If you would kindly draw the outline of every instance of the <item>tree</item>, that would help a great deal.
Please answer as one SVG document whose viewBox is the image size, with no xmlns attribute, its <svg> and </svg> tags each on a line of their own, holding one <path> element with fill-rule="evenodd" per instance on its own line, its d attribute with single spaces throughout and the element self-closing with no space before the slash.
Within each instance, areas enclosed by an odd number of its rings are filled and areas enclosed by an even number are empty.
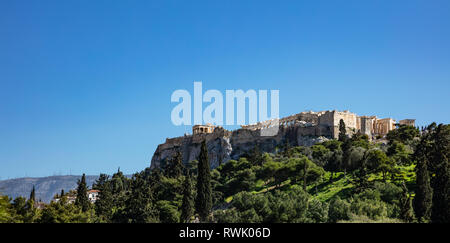
<svg viewBox="0 0 450 243">
<path fill-rule="evenodd" d="M 328 218 L 329 222 L 334 223 L 338 222 L 340 220 L 349 220 L 350 210 L 350 205 L 347 201 L 343 200 L 338 196 L 331 200 L 329 207 L 329 213 Z"/>
<path fill-rule="evenodd" d="M 167 166 L 165 172 L 166 176 L 173 178 L 177 178 L 181 176 L 182 175 L 184 166 L 183 167 L 182 160 L 182 156 L 180 152 L 178 150 L 173 157 L 172 157 Z"/>
<path fill-rule="evenodd" d="M 283 156 L 288 158 L 291 157 L 292 157 L 292 152 L 290 143 L 288 138 L 286 138 L 283 146 L 284 148 Z"/>
<path fill-rule="evenodd" d="M 366 149 L 365 149 L 361 147 L 353 147 L 350 139 L 347 139 L 343 144 L 342 149 L 343 147 L 343 153 L 341 162 L 340 166 L 340 170 L 344 172 L 344 175 L 346 178 L 347 172 L 353 172 L 356 170 L 360 169 L 362 164 L 362 160 L 366 157 L 364 157 L 366 154 Z"/>
<path fill-rule="evenodd" d="M 362 134 L 359 130 L 358 132 L 353 134 L 351 138 L 352 144 L 352 146 L 359 147 L 361 147 L 365 149 L 369 149 L 370 145 L 369 138 L 367 134 Z"/>
<path fill-rule="evenodd" d="M 261 174 L 264 179 L 267 180 L 274 179 L 277 186 L 286 178 L 283 175 L 286 173 L 280 173 L 278 172 L 282 169 L 285 169 L 283 165 L 282 167 L 282 163 L 273 161 L 269 161 L 264 163 Z"/>
<path fill-rule="evenodd" d="M 342 142 L 346 141 L 348 138 L 346 132 L 346 126 L 344 121 L 342 120 L 344 119 L 340 119 L 339 124 L 339 133 L 338 140 Z"/>
<path fill-rule="evenodd" d="M 315 163 L 316 164 L 320 166 L 325 166 L 330 159 L 331 155 L 332 157 L 332 152 L 322 144 L 316 144 L 311 147 L 313 160 Z"/>
<path fill-rule="evenodd" d="M 87 187 L 86 180 L 84 172 L 80 181 L 79 179 L 77 183 L 78 184 L 77 191 L 77 196 L 75 201 L 75 205 L 80 207 L 82 211 L 83 212 L 87 212 L 90 208 L 91 206 L 88 198 L 87 191 Z"/>
<path fill-rule="evenodd" d="M 398 141 L 395 140 L 389 144 L 386 154 L 390 157 L 392 157 L 396 163 L 396 164 L 409 166 L 412 162 L 411 157 L 412 151 L 409 149 L 402 143 Z"/>
<path fill-rule="evenodd" d="M 160 222 L 165 223 L 176 223 L 180 222 L 180 214 L 176 206 L 174 205 L 169 201 L 163 200 L 161 200 L 156 202 L 156 206 L 159 213 L 159 218 Z"/>
<path fill-rule="evenodd" d="M 35 221 L 39 215 L 37 208 L 35 208 L 36 197 L 35 194 L 35 187 L 33 184 L 33 187 L 30 193 L 30 197 L 29 200 L 27 200 L 23 208 L 23 212 L 22 210 L 19 210 L 19 214 L 21 218 L 22 222 L 31 223 Z M 13 205 L 18 206 L 16 205 L 17 201 L 15 200 Z M 24 199 L 23 199 L 24 201 L 26 200 Z"/>
<path fill-rule="evenodd" d="M 108 175 L 104 174 L 100 174 L 100 176 L 98 180 L 94 183 L 93 188 L 99 190 L 99 197 L 95 203 L 95 211 L 101 220 L 103 220 L 107 222 L 111 219 L 113 211 L 114 203 L 111 182 Z"/>
<path fill-rule="evenodd" d="M 198 174 L 198 160 L 193 160 L 188 163 L 187 168 L 192 174 L 192 175 L 197 176 Z"/>
<path fill-rule="evenodd" d="M 358 192 L 362 192 L 363 191 L 369 187 L 369 183 L 368 178 L 369 178 L 367 166 L 367 155 L 368 153 L 366 152 L 363 157 L 360 161 L 360 165 L 358 169 L 356 171 L 356 178 L 355 180 L 356 184 L 356 188 Z"/>
<path fill-rule="evenodd" d="M 256 173 L 250 168 L 241 168 L 243 169 L 239 169 L 235 172 L 234 172 L 232 176 L 228 177 L 229 179 L 225 181 L 224 190 L 225 194 L 228 195 L 232 195 L 240 191 L 251 191 L 254 187 L 256 179 Z"/>
<path fill-rule="evenodd" d="M 33 184 L 33 187 L 30 193 L 30 197 L 26 204 L 26 214 L 23 214 L 24 217 L 28 219 L 24 219 L 24 221 L 32 221 L 32 217 L 33 219 L 36 212 L 34 205 L 35 206 L 36 199 L 35 194 L 35 187 Z"/>
<path fill-rule="evenodd" d="M 102 190 L 105 185 L 109 180 L 109 175 L 101 173 L 98 179 L 93 183 L 92 188 L 93 189 L 98 190 Z"/>
<path fill-rule="evenodd" d="M 190 219 L 193 214 L 194 210 L 194 196 L 192 190 L 192 186 L 190 172 L 191 171 L 187 170 L 183 186 L 183 196 L 181 210 L 181 215 L 180 219 L 182 223 L 190 222 L 189 221 Z"/>
<path fill-rule="evenodd" d="M 262 154 L 258 145 L 256 143 L 254 147 L 249 153 L 248 158 L 250 162 L 254 165 L 262 165 L 263 159 Z"/>
<path fill-rule="evenodd" d="M 112 189 L 114 194 L 119 194 L 123 193 L 129 189 L 129 179 L 125 177 L 121 171 L 120 172 L 120 167 L 117 172 L 113 174 L 112 179 Z"/>
<path fill-rule="evenodd" d="M 12 215 L 14 219 L 13 221 L 15 222 L 32 223 L 36 221 L 39 216 L 39 212 L 37 208 L 34 207 L 34 201 L 32 200 L 27 200 L 26 198 L 22 197 L 16 197 L 13 201 L 11 205 L 12 210 L 13 208 L 14 214 L 12 214 Z"/>
<path fill-rule="evenodd" d="M 308 164 L 306 160 L 304 161 L 303 174 L 303 191 L 305 191 L 306 193 L 307 189 L 307 178 L 308 168 Z"/>
<path fill-rule="evenodd" d="M 255 194 L 245 191 L 237 193 L 233 198 L 231 204 L 232 208 L 224 211 L 220 210 L 216 211 L 215 217 L 221 223 L 225 222 L 230 223 L 268 223 L 266 222 L 281 223 L 287 222 L 294 223 L 319 222 L 324 222 L 328 213 L 328 205 L 324 203 L 320 203 L 318 200 L 310 199 L 309 195 L 298 186 L 294 186 L 292 190 L 286 191 L 277 190 L 262 194 Z"/>
<path fill-rule="evenodd" d="M 402 184 L 402 191 L 403 191 L 402 195 L 400 199 L 400 219 L 404 220 L 406 222 L 413 222 L 414 218 L 414 212 L 413 212 L 411 196 L 409 194 L 404 182 Z"/>
<path fill-rule="evenodd" d="M 29 206 L 27 203 L 27 202 L 26 198 L 20 196 L 18 197 L 17 197 L 13 200 L 12 207 L 18 215 L 24 216 L 25 215 L 29 212 Z"/>
<path fill-rule="evenodd" d="M 201 143 L 201 149 L 198 160 L 199 164 L 198 165 L 197 188 L 197 197 L 195 203 L 196 210 L 198 213 L 202 222 L 206 221 L 212 207 L 212 193 L 211 184 L 210 165 L 208 157 L 208 153 L 205 140 Z"/>
<path fill-rule="evenodd" d="M 416 194 L 414 200 L 414 208 L 417 219 L 421 222 L 428 222 L 431 216 L 432 196 L 433 193 L 430 184 L 430 179 L 428 170 L 426 157 L 423 153 L 425 148 L 424 144 L 418 146 L 418 151 L 416 151 L 417 162 L 416 173 L 416 181 L 417 187 Z"/>
<path fill-rule="evenodd" d="M 34 205 L 35 200 L 36 202 L 35 197 L 35 186 L 33 185 L 32 191 L 31 191 L 29 200 L 33 202 Z"/>
<path fill-rule="evenodd" d="M 389 142 L 389 144 L 391 144 L 395 141 L 410 145 L 412 145 L 414 138 L 418 137 L 419 135 L 419 131 L 416 127 L 407 125 L 399 125 L 396 129 L 390 130 L 386 136 Z"/>
<path fill-rule="evenodd" d="M 60 201 L 56 202 L 53 201 L 42 210 L 42 215 L 37 222 L 42 223 L 87 223 L 92 222 L 92 218 L 89 216 L 91 215 L 89 211 L 85 212 L 81 211 L 80 207 L 73 204 L 67 202 L 67 197 L 62 197 Z"/>
<path fill-rule="evenodd" d="M 433 189 L 432 208 L 431 219 L 433 223 L 450 223 L 450 165 L 449 161 L 450 153 L 450 125 L 439 124 L 432 135 L 432 147 L 430 153 L 430 161 L 432 174 L 435 174 L 431 179 L 431 185 Z"/>
<path fill-rule="evenodd" d="M 450 155 L 450 126 L 441 124 L 437 127 L 436 123 L 431 123 L 424 131 L 413 157 L 417 164 L 416 168 L 417 186 L 418 188 L 414 202 L 416 215 L 420 222 L 426 222 L 431 218 L 432 222 L 450 222 L 450 171 L 448 159 Z"/>
<path fill-rule="evenodd" d="M 130 193 L 129 197 L 125 200 L 125 207 L 118 213 L 113 217 L 114 222 L 125 223 L 146 223 L 157 222 L 158 220 L 157 212 L 154 207 L 153 203 L 153 195 L 150 187 L 144 179 L 143 171 L 133 175 L 130 185 Z"/>
<path fill-rule="evenodd" d="M 15 218 L 14 211 L 15 211 L 12 207 L 11 203 L 10 202 L 10 198 L 7 196 L 1 195 L 0 193 L 0 223 L 7 223 L 18 222 L 13 218 Z"/>
<path fill-rule="evenodd" d="M 344 175 L 346 178 L 346 174 L 348 166 L 350 162 L 350 156 L 352 145 L 352 141 L 347 137 L 346 132 L 345 122 L 341 119 L 339 125 L 339 139 L 342 143 L 342 148 L 343 154 L 341 162 L 340 169 L 344 171 Z"/>
<path fill-rule="evenodd" d="M 107 222 L 112 218 L 113 210 L 114 205 L 113 196 L 110 186 L 109 186 L 102 188 L 104 189 L 99 192 L 99 197 L 95 203 L 95 210 L 97 214 L 98 215 Z"/>
<path fill-rule="evenodd" d="M 223 211 L 219 210 L 215 211 L 214 217 L 218 220 L 219 223 L 258 223 L 267 222 L 266 218 L 270 216 L 271 212 L 268 197 L 263 194 L 253 194 L 246 191 L 242 191 L 233 196 L 233 199 L 231 203 L 232 209 Z"/>
<path fill-rule="evenodd" d="M 385 154 L 382 150 L 378 149 L 373 149 L 368 151 L 367 159 L 368 167 L 371 171 L 376 172 L 380 172 L 382 173 L 383 181 L 386 181 L 387 173 L 392 173 L 394 170 L 394 165 L 395 167 L 394 161 Z"/>
<path fill-rule="evenodd" d="M 332 182 L 334 177 L 335 172 L 338 172 L 342 163 L 343 157 L 343 153 L 339 144 L 339 146 L 331 148 L 330 147 L 331 153 L 330 151 L 331 154 L 327 162 L 324 167 L 326 170 L 331 172 L 331 175 L 329 181 Z M 336 140 L 332 140 L 330 141 L 334 141 Z"/>
</svg>

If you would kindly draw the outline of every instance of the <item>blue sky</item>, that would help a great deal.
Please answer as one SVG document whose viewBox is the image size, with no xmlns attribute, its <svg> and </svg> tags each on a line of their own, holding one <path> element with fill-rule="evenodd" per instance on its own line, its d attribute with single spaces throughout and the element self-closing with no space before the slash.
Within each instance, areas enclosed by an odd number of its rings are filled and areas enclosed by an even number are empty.
<svg viewBox="0 0 450 243">
<path fill-rule="evenodd" d="M 223 92 L 227 89 L 280 89 L 280 116 L 288 115 L 306 110 L 348 109 L 358 114 L 396 118 L 416 118 L 419 126 L 432 122 L 449 123 L 450 53 L 450 1 L 445 1 L 171 1 L 8 1 L 0 1 L 0 179 L 28 176 L 43 176 L 59 174 L 87 174 L 112 173 L 119 167 L 126 173 L 133 173 L 147 167 L 158 144 L 164 142 L 165 138 L 181 135 L 191 127 L 176 127 L 171 123 L 170 114 L 175 104 L 170 102 L 171 93 L 177 89 L 193 90 L 193 81 L 203 81 L 203 89 L 217 89 Z"/>
</svg>

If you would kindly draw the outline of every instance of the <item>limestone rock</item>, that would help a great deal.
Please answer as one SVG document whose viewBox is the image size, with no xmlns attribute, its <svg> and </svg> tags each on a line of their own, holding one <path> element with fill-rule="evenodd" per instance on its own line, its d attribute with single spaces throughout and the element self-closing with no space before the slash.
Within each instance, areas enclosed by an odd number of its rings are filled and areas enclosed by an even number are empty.
<svg viewBox="0 0 450 243">
<path fill-rule="evenodd" d="M 255 145 L 259 147 L 260 151 L 272 153 L 276 151 L 276 148 L 284 145 L 288 141 L 291 146 L 311 146 L 316 143 L 325 141 L 330 139 L 324 136 L 312 136 L 316 131 L 314 127 L 306 127 L 299 125 L 295 125 L 290 127 L 281 126 L 276 136 L 261 136 L 261 130 L 256 130 L 240 129 L 233 131 L 228 131 L 220 127 L 215 129 L 213 133 L 203 134 L 187 135 L 182 137 L 167 139 L 165 143 L 158 146 L 151 160 L 151 168 L 160 168 L 172 158 L 178 150 L 182 153 L 183 163 L 188 164 L 191 160 L 196 160 L 200 152 L 201 142 L 206 140 L 211 169 L 218 167 L 221 163 L 225 163 L 232 159 L 236 160 L 250 151 L 254 149 Z"/>
</svg>

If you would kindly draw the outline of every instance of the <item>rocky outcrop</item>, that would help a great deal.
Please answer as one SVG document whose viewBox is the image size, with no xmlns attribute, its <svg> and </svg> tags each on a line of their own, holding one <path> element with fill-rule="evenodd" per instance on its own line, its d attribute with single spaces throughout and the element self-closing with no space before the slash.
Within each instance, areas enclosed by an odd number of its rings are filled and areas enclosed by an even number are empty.
<svg viewBox="0 0 450 243">
<path fill-rule="evenodd" d="M 316 143 L 326 141 L 332 137 L 332 133 L 325 127 L 318 126 L 312 127 L 307 127 L 300 125 L 295 125 L 291 126 L 280 126 L 277 135 L 273 136 L 261 136 L 261 130 L 240 129 L 233 131 L 226 130 L 220 127 L 216 127 L 212 133 L 203 134 L 187 135 L 175 138 L 168 138 L 165 143 L 159 145 L 154 154 L 151 161 L 151 168 L 158 168 L 165 165 L 178 151 L 182 153 L 183 163 L 186 164 L 193 160 L 196 160 L 200 152 L 201 142 L 205 139 L 208 150 L 211 168 L 217 168 L 221 163 L 225 163 L 231 159 L 237 159 L 257 146 L 259 147 L 260 151 L 267 152 L 275 152 L 278 147 L 282 146 L 287 142 L 292 146 L 311 146 Z M 319 136 L 327 133 L 329 133 L 329 136 Z"/>
<path fill-rule="evenodd" d="M 161 167 L 179 151 L 183 154 L 183 163 L 188 164 L 191 160 L 196 160 L 199 154 L 201 142 L 206 140 L 210 161 L 211 167 L 214 168 L 232 159 L 237 159 L 252 149 L 257 145 L 262 152 L 275 152 L 277 148 L 283 145 L 287 142 L 292 146 L 311 146 L 316 143 L 325 141 L 332 138 L 337 139 L 339 132 L 339 126 L 341 121 L 345 122 L 347 135 L 351 135 L 357 132 L 368 135 L 369 139 L 375 136 L 384 136 L 390 131 L 395 128 L 393 119 L 389 118 L 383 119 L 379 119 L 375 116 L 358 116 L 354 113 L 347 111 L 342 112 L 334 110 L 333 111 L 307 112 L 303 112 L 279 119 L 272 119 L 248 125 L 240 126 L 243 128 L 233 131 L 228 131 L 220 127 L 216 127 L 210 124 L 202 125 L 197 125 L 193 127 L 193 135 L 188 135 L 181 137 L 167 139 L 165 143 L 158 146 L 153 156 L 151 163 L 151 168 Z M 400 123 L 414 126 L 415 119 L 408 119 L 400 121 Z M 261 136 L 261 134 L 268 135 L 276 134 L 273 136 Z"/>
</svg>

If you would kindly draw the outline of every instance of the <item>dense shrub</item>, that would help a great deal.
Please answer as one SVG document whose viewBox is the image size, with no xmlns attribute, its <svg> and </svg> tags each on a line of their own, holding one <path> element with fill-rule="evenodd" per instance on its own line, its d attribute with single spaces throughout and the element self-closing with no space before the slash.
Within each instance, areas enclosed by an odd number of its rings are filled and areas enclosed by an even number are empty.
<svg viewBox="0 0 450 243">
<path fill-rule="evenodd" d="M 306 222 L 317 223 L 324 223 L 328 221 L 329 213 L 329 207 L 328 203 L 324 202 L 322 202 L 314 198 L 312 198 L 308 203 L 308 207 L 306 217 Z"/>
<path fill-rule="evenodd" d="M 230 223 L 243 222 L 252 223 L 273 222 L 278 223 L 297 222 L 299 223 L 312 222 L 316 223 L 321 222 L 327 222 L 328 218 L 328 204 L 312 198 L 299 187 L 293 187 L 292 190 L 286 191 L 277 190 L 272 193 L 260 194 L 254 194 L 247 192 L 242 192 L 235 195 L 231 204 L 231 208 L 226 210 L 216 210 L 213 217 L 220 223 L 226 222 Z"/>
<path fill-rule="evenodd" d="M 156 203 L 156 207 L 159 212 L 159 219 L 161 222 L 172 223 L 176 223 L 180 222 L 180 213 L 178 210 L 177 206 L 172 205 L 169 201 L 161 200 Z"/>
<path fill-rule="evenodd" d="M 373 186 L 375 191 L 378 191 L 380 194 L 380 199 L 387 203 L 393 204 L 392 203 L 398 204 L 402 193 L 402 188 L 391 183 L 387 182 L 375 182 Z"/>
<path fill-rule="evenodd" d="M 336 222 L 340 220 L 349 220 L 350 210 L 350 203 L 349 203 L 345 200 L 343 200 L 338 197 L 336 197 L 330 202 L 329 209 L 328 213 L 329 212 L 328 216 L 329 222 L 335 223 Z"/>
</svg>

